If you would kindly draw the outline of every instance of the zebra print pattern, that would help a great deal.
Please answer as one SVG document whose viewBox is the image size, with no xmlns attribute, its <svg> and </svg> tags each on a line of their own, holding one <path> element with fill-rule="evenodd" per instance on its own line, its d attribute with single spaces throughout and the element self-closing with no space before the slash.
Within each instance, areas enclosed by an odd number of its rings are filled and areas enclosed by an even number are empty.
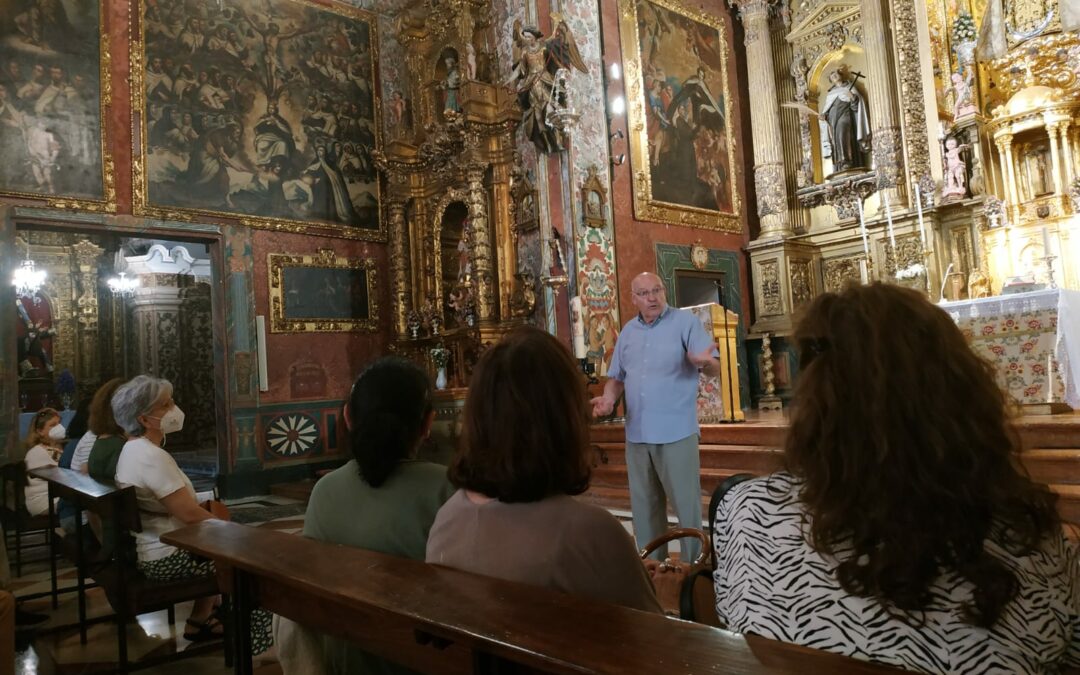
<svg viewBox="0 0 1080 675">
<path fill-rule="evenodd" d="M 713 542 L 719 566 L 714 574 L 718 614 L 730 629 L 925 673 L 1056 673 L 1061 665 L 1080 665 L 1080 575 L 1074 547 L 1063 536 L 1032 555 L 1017 559 L 988 540 L 987 550 L 1007 563 L 1019 580 L 1020 592 L 990 631 L 963 622 L 959 609 L 971 596 L 972 586 L 953 573 L 944 573 L 932 587 L 932 601 L 921 627 L 895 617 L 877 600 L 851 596 L 842 589 L 833 574 L 837 560 L 818 554 L 809 544 L 802 524 L 806 517 L 799 502 L 797 481 L 788 473 L 779 473 L 742 483 L 726 494 L 717 511 Z M 846 551 L 836 551 L 842 560 Z"/>
</svg>

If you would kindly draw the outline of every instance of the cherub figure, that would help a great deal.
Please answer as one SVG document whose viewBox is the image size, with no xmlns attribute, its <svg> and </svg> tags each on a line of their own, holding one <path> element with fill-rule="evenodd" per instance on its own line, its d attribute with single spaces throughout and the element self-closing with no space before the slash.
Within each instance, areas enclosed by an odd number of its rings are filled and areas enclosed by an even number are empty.
<svg viewBox="0 0 1080 675">
<path fill-rule="evenodd" d="M 953 73 L 951 77 L 953 91 L 955 95 L 954 112 L 954 119 L 958 120 L 962 118 L 976 113 L 977 111 L 973 101 L 969 82 L 959 73 Z"/>
<path fill-rule="evenodd" d="M 962 152 L 971 146 L 959 143 L 955 138 L 949 137 L 945 143 L 945 159 L 946 163 L 945 182 L 942 192 L 942 198 L 963 198 L 967 195 L 966 180 L 966 163 L 962 156 Z"/>
<path fill-rule="evenodd" d="M 542 33 L 534 27 L 524 27 L 519 19 L 514 23 L 513 69 L 503 84 L 516 93 L 523 115 L 522 124 L 529 139 L 544 153 L 558 152 L 565 147 L 565 140 L 561 131 L 547 124 L 551 109 L 567 107 L 567 100 L 552 100 L 556 71 L 574 68 L 583 73 L 587 71 L 570 29 L 558 13 L 551 15 L 554 28 L 551 37 L 544 39 Z"/>
</svg>

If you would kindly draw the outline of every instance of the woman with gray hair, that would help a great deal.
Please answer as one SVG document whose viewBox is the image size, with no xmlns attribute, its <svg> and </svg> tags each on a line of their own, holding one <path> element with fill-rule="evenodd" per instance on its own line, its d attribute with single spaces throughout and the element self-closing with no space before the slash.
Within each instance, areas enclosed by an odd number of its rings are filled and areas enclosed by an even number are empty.
<svg viewBox="0 0 1080 675">
<path fill-rule="evenodd" d="M 128 436 L 116 465 L 115 483 L 122 486 L 134 486 L 141 517 L 142 531 L 134 533 L 139 569 L 148 579 L 172 581 L 214 573 L 212 561 L 195 558 L 190 552 L 160 542 L 161 534 L 214 517 L 200 506 L 190 479 L 180 470 L 172 456 L 163 449 L 167 434 L 181 431 L 185 415 L 172 398 L 174 387 L 166 380 L 141 374 L 118 388 L 113 396 L 111 404 L 115 420 Z M 195 642 L 221 638 L 223 626 L 215 611 L 216 596 L 195 601 L 184 634 L 185 639 Z M 272 645 L 269 613 L 253 614 L 252 633 L 253 653 L 260 654 Z"/>
</svg>

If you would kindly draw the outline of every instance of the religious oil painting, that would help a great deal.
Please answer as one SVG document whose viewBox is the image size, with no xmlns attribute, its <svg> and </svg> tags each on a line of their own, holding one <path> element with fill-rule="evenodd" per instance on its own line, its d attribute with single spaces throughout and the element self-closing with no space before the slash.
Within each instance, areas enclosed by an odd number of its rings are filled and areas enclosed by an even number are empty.
<svg viewBox="0 0 1080 675">
<path fill-rule="evenodd" d="M 205 214 L 234 218 L 253 226 L 302 232 L 318 232 L 359 239 L 382 239 L 379 180 L 371 155 L 380 142 L 377 88 L 377 42 L 372 15 L 342 4 L 325 5 L 303 0 L 139 0 L 141 65 L 133 87 L 133 107 L 141 113 L 141 143 L 137 142 L 135 204 L 146 214 L 189 219 Z"/>
<path fill-rule="evenodd" d="M 686 8 L 670 0 L 619 0 L 622 46 L 627 85 L 635 215 L 640 219 L 732 231 L 740 231 L 740 200 L 737 191 L 733 107 L 729 90 L 730 66 L 724 19 Z"/>
<path fill-rule="evenodd" d="M 370 258 L 337 258 L 332 250 L 324 249 L 313 255 L 269 254 L 268 259 L 272 333 L 374 331 L 378 329 L 378 313 L 375 260 Z"/>
<path fill-rule="evenodd" d="M 17 196 L 43 199 L 88 210 L 112 210 L 113 195 L 111 164 L 106 171 L 102 124 L 103 112 L 102 83 L 108 79 L 108 51 L 101 4 L 92 0 L 0 0 L 0 192 Z"/>
</svg>

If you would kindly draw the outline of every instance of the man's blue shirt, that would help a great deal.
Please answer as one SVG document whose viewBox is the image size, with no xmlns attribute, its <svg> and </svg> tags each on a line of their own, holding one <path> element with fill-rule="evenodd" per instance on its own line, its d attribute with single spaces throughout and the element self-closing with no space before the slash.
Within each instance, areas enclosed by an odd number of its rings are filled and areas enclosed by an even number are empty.
<svg viewBox="0 0 1080 675">
<path fill-rule="evenodd" d="M 687 358 L 688 353 L 698 353 L 715 344 L 697 317 L 692 312 L 668 306 L 652 324 L 647 324 L 639 315 L 626 324 L 618 338 L 607 375 L 624 383 L 627 415 L 626 438 L 627 442 L 657 444 L 673 442 L 699 433 L 697 418 L 698 370 Z"/>
</svg>

